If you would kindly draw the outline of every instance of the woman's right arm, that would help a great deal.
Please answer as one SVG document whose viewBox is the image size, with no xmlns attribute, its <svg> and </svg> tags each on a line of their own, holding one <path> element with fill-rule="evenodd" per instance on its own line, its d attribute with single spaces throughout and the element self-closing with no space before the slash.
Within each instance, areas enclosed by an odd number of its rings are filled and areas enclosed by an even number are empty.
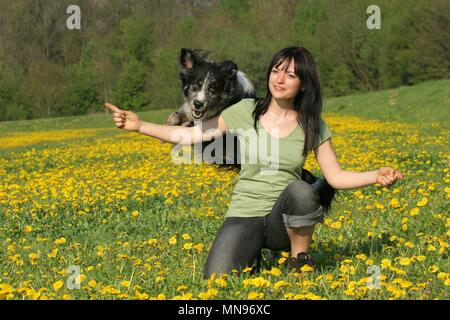
<svg viewBox="0 0 450 320">
<path fill-rule="evenodd" d="M 190 145 L 204 141 L 209 141 L 213 138 L 223 135 L 228 131 L 228 128 L 220 115 L 217 116 L 192 127 L 176 126 L 162 125 L 141 121 L 135 113 L 128 111 L 121 110 L 117 107 L 106 102 L 105 106 L 114 112 L 114 120 L 117 127 L 124 130 L 137 132 L 141 134 L 156 138 L 175 144 Z"/>
</svg>

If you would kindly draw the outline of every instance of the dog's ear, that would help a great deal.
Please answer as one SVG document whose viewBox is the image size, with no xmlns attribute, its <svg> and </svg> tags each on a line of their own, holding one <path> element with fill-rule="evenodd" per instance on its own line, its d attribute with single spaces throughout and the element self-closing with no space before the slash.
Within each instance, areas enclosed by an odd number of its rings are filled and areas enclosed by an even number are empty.
<svg viewBox="0 0 450 320">
<path fill-rule="evenodd" d="M 224 74 L 229 78 L 232 78 L 236 76 L 238 69 L 237 65 L 234 62 L 230 61 L 226 60 L 228 61 L 224 61 L 219 64 L 220 66 L 220 71 Z"/>
<path fill-rule="evenodd" d="M 192 70 L 194 66 L 195 58 L 194 52 L 190 49 L 184 48 L 182 48 L 180 54 L 180 64 L 182 69 L 188 71 L 188 70 Z"/>
</svg>

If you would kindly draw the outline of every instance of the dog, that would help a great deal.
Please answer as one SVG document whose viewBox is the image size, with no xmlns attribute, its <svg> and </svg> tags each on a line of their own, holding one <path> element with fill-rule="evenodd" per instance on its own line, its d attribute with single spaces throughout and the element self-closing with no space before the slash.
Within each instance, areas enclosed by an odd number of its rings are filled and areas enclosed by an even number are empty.
<svg viewBox="0 0 450 320">
<path fill-rule="evenodd" d="M 180 70 L 179 76 L 184 101 L 179 110 L 169 115 L 166 121 L 166 125 L 178 125 L 192 127 L 196 123 L 214 118 L 227 108 L 245 98 L 257 98 L 255 88 L 244 72 L 238 70 L 238 66 L 231 60 L 216 62 L 207 58 L 210 52 L 200 49 L 194 49 L 182 48 L 179 56 Z M 236 169 L 240 169 L 239 158 L 238 137 L 234 134 L 229 134 L 216 138 L 209 142 L 201 142 L 202 153 L 209 144 L 214 143 L 211 154 L 205 155 L 204 161 L 210 164 L 216 163 L 222 167 L 227 166 Z"/>
<path fill-rule="evenodd" d="M 195 121 L 204 121 L 212 118 L 220 114 L 223 110 L 245 98 L 257 98 L 253 84 L 249 81 L 245 73 L 239 70 L 237 66 L 234 62 L 229 60 L 220 62 L 215 62 L 208 59 L 209 52 L 199 49 L 194 50 L 182 48 L 180 54 L 180 65 L 181 69 L 179 75 L 181 82 L 184 101 L 179 111 L 173 113 L 167 118 L 166 125 L 172 125 L 193 126 Z"/>
<path fill-rule="evenodd" d="M 195 122 L 208 120 L 220 114 L 223 110 L 245 98 L 257 98 L 253 84 L 242 71 L 238 70 L 238 66 L 232 61 L 228 60 L 220 62 L 215 62 L 208 59 L 209 52 L 201 49 L 192 49 L 182 48 L 179 56 L 180 70 L 179 77 L 184 101 L 180 109 L 169 115 L 166 121 L 166 125 L 179 125 L 189 127 L 194 126 Z M 215 139 L 222 145 L 223 154 L 214 154 L 212 159 L 204 159 L 208 163 L 217 163 L 218 158 L 221 166 L 231 166 L 224 163 L 232 162 L 231 167 L 240 170 L 239 158 L 238 137 L 234 134 L 231 140 L 227 140 L 226 135 Z M 303 169 L 301 178 L 317 190 L 320 196 L 320 202 L 325 211 L 329 211 L 336 190 L 329 185 L 325 179 L 316 177 L 308 170 Z M 229 154 L 230 148 L 225 141 L 233 141 L 232 154 Z M 213 142 L 202 142 L 202 152 L 208 145 Z"/>
</svg>

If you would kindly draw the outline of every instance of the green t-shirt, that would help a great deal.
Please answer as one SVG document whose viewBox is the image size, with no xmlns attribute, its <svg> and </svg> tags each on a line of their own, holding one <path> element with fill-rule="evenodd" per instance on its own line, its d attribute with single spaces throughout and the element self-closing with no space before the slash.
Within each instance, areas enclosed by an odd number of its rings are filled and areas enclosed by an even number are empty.
<svg viewBox="0 0 450 320">
<path fill-rule="evenodd" d="M 264 216 L 270 213 L 273 206 L 280 194 L 290 182 L 301 179 L 301 173 L 306 159 L 302 154 L 305 139 L 304 132 L 298 124 L 296 129 L 286 137 L 278 138 L 272 136 L 257 121 L 258 136 L 253 126 L 254 121 L 252 114 L 255 104 L 255 99 L 244 99 L 222 111 L 221 115 L 231 133 L 238 135 L 240 144 L 241 168 L 238 179 L 233 191 L 231 202 L 225 217 L 253 217 Z M 316 139 L 315 148 L 331 136 L 331 131 L 321 117 L 321 135 Z"/>
</svg>

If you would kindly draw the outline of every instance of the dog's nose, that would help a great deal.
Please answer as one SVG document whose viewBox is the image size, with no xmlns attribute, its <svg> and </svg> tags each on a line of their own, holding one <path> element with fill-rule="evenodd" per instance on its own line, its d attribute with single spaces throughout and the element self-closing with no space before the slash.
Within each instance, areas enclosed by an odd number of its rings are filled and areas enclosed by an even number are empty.
<svg viewBox="0 0 450 320">
<path fill-rule="evenodd" d="M 195 100 L 193 101 L 194 109 L 200 110 L 204 105 L 204 102 L 202 102 L 198 100 Z"/>
</svg>

